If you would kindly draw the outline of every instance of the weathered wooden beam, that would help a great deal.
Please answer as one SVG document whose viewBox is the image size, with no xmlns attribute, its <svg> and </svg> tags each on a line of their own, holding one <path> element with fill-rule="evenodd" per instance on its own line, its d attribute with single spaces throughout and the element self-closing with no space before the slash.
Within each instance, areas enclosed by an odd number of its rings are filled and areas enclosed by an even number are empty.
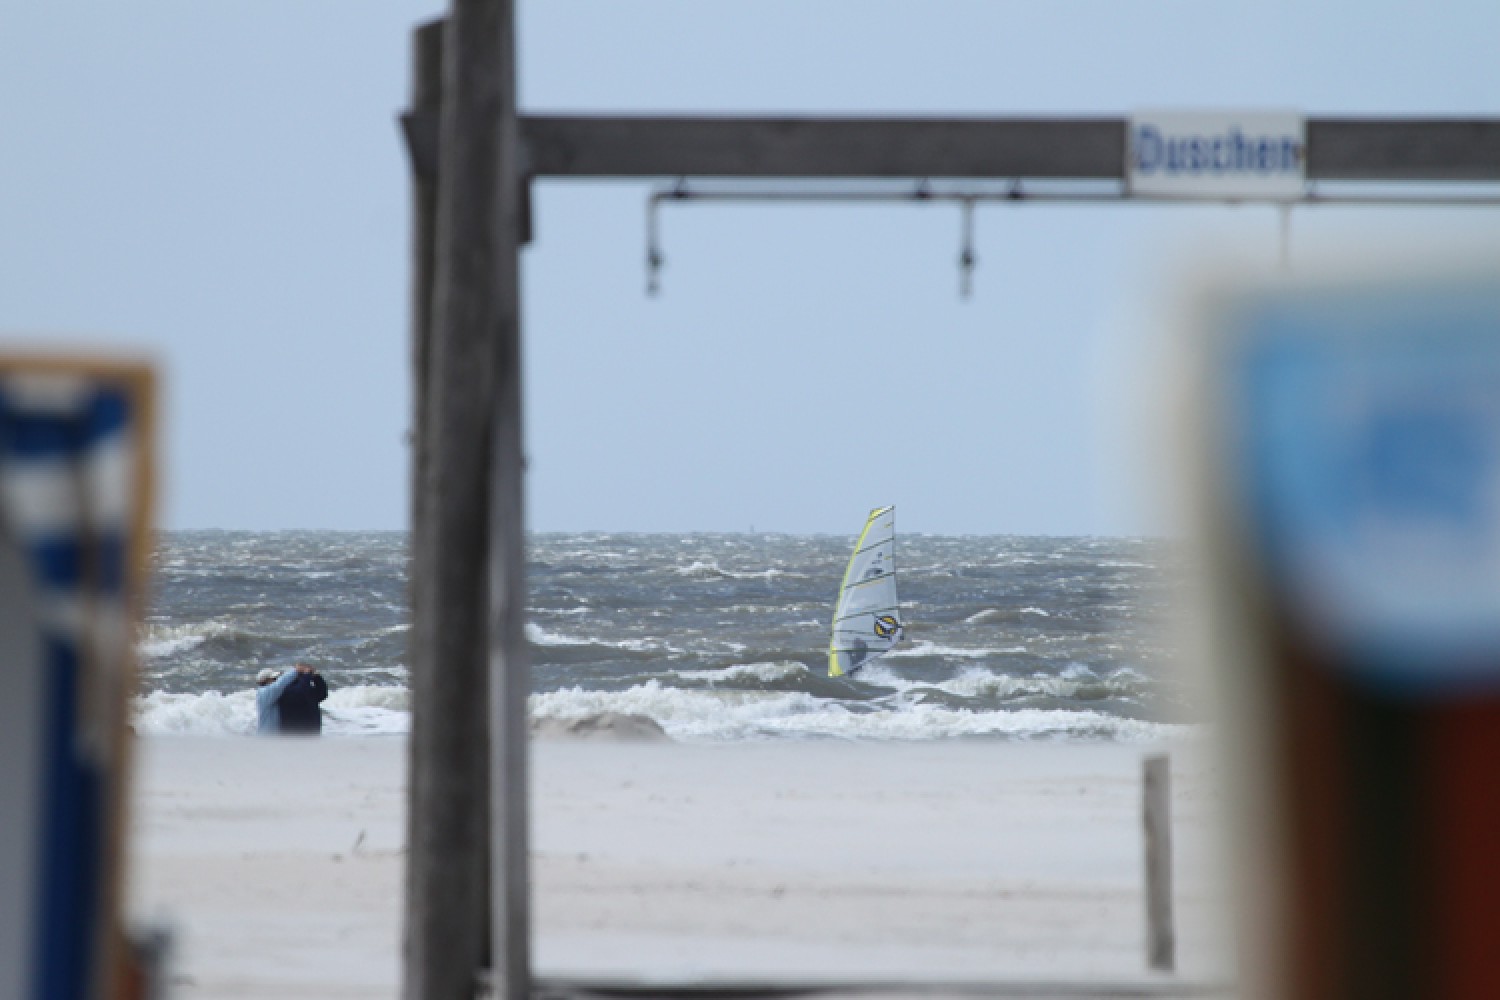
<svg viewBox="0 0 1500 1000">
<path fill-rule="evenodd" d="M 1319 180 L 1425 181 L 1500 181 L 1500 119 L 1323 118 L 1309 120 L 1307 128 L 1308 177 Z"/>
<path fill-rule="evenodd" d="M 489 951 L 490 900 L 487 885 L 489 840 L 488 577 L 491 436 L 499 312 L 496 204 L 501 173 L 497 109 L 512 91 L 500 57 L 501 37 L 508 37 L 509 5 L 491 0 L 454 0 L 443 28 L 418 30 L 415 114 L 430 113 L 431 59 L 439 44 L 429 32 L 441 30 L 440 132 L 444 153 L 436 178 L 430 287 L 415 289 L 415 310 L 430 300 L 422 424 L 416 468 L 421 476 L 412 567 L 414 604 L 411 675 L 412 716 L 406 957 L 403 991 L 407 1000 L 470 1000 Z"/>
<path fill-rule="evenodd" d="M 1126 120 L 1122 118 L 963 118 L 903 119 L 782 117 L 562 116 L 528 115 L 518 119 L 525 153 L 522 176 L 593 177 L 680 176 L 725 177 L 886 177 L 1120 179 L 1124 177 Z M 1308 177 L 1313 180 L 1455 181 L 1500 181 L 1500 119 L 1312 118 L 1307 121 Z M 435 116 L 417 111 L 402 120 L 417 169 L 434 169 L 439 151 Z"/>
<path fill-rule="evenodd" d="M 1125 127 L 1122 119 L 797 118 L 524 116 L 520 121 L 527 154 L 527 173 L 536 176 L 867 177 L 997 177 L 1116 178 L 1122 175 L 1125 152 Z"/>
</svg>

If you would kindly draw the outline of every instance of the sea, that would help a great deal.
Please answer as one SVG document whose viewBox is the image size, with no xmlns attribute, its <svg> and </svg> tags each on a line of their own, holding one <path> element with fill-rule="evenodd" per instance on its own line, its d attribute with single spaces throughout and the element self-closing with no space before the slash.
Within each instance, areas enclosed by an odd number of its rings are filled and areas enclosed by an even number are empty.
<svg viewBox="0 0 1500 1000">
<path fill-rule="evenodd" d="M 833 605 L 854 535 L 541 533 L 527 537 L 533 716 L 572 720 L 614 712 L 650 717 L 674 740 L 705 742 L 794 739 L 912 741 L 963 739 L 1157 741 L 1189 734 L 1197 722 L 1167 625 L 1176 590 L 1172 544 L 1159 539 L 900 535 L 897 542 L 898 583 L 907 639 L 892 652 L 848 677 L 828 678 L 825 661 Z M 167 532 L 155 552 L 151 600 L 138 643 L 140 672 L 133 724 L 142 732 L 248 734 L 254 729 L 253 677 L 259 669 L 310 661 L 328 678 L 324 733 L 336 736 L 405 732 L 410 726 L 408 544 L 405 532 Z"/>
</svg>

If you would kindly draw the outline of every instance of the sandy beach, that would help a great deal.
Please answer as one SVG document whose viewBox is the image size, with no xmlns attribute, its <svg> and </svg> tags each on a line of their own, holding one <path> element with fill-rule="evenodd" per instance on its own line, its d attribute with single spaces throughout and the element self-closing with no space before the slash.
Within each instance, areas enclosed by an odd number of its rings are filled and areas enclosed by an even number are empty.
<svg viewBox="0 0 1500 1000">
<path fill-rule="evenodd" d="M 1145 977 L 1139 761 L 1155 748 L 1134 744 L 1059 744 L 985 741 L 914 744 L 801 741 L 719 744 L 536 741 L 533 758 L 534 963 L 538 974 L 651 978 L 1050 978 Z M 405 827 L 405 739 L 395 736 L 280 741 L 225 737 L 148 736 L 140 739 L 130 847 L 132 916 L 172 930 L 175 997 L 394 997 L 398 994 Z M 1213 769 L 1188 745 L 1172 746 L 1179 970 L 1197 978 L 1229 975 Z"/>
</svg>

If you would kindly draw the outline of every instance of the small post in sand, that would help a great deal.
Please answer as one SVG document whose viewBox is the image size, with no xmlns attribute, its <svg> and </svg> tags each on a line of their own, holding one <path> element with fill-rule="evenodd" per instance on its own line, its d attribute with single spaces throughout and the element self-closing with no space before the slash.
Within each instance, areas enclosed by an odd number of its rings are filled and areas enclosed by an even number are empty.
<svg viewBox="0 0 1500 1000">
<path fill-rule="evenodd" d="M 1170 757 L 1164 754 L 1147 757 L 1143 762 L 1143 801 L 1148 965 L 1151 969 L 1170 971 L 1175 968 L 1175 940 L 1172 910 L 1171 821 L 1170 794 Z"/>
</svg>

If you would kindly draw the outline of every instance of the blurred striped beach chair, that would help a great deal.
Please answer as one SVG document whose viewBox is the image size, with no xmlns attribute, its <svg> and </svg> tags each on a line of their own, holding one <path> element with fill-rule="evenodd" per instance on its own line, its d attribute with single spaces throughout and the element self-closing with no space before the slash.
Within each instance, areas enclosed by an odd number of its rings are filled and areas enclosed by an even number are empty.
<svg viewBox="0 0 1500 1000">
<path fill-rule="evenodd" d="M 0 998 L 63 1000 L 141 995 L 142 988 L 123 943 L 120 890 L 129 749 L 127 703 L 133 680 L 132 643 L 142 600 L 148 553 L 152 472 L 153 378 L 145 364 L 0 356 L 0 758 L 0 798 L 6 817 L 0 825 Z"/>
</svg>

